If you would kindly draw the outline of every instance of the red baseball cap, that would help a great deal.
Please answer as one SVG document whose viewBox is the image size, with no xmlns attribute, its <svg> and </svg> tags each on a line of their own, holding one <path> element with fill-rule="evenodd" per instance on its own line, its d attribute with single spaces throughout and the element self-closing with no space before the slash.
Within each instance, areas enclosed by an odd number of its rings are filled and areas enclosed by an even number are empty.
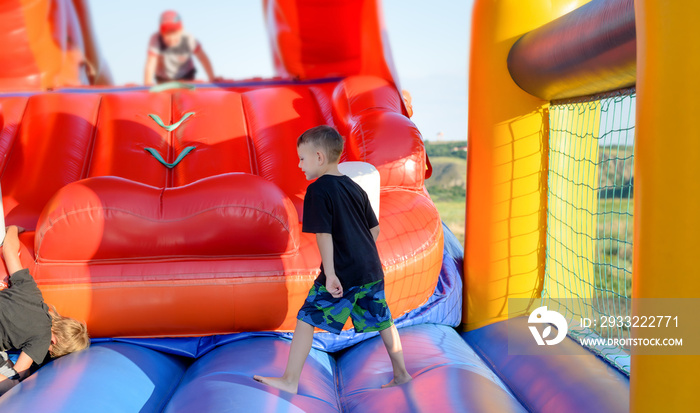
<svg viewBox="0 0 700 413">
<path fill-rule="evenodd" d="M 182 28 L 182 24 L 181 19 L 178 13 L 171 10 L 169 10 L 162 13 L 160 20 L 160 33 L 165 34 L 179 30 Z"/>
</svg>

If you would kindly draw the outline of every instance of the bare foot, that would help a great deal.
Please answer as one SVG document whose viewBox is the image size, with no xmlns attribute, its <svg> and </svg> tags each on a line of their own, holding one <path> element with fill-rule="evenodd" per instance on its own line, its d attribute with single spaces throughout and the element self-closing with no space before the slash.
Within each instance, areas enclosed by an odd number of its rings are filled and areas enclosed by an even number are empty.
<svg viewBox="0 0 700 413">
<path fill-rule="evenodd" d="M 287 381 L 282 378 L 276 377 L 265 377 L 256 375 L 252 378 L 259 382 L 270 386 L 293 394 L 297 394 L 298 390 L 298 384 L 294 384 Z"/>
<path fill-rule="evenodd" d="M 398 377 L 394 377 L 394 379 L 392 379 L 392 381 L 387 384 L 381 386 L 381 388 L 385 388 L 392 387 L 410 382 L 413 378 L 409 375 L 405 375 L 405 376 Z"/>
</svg>

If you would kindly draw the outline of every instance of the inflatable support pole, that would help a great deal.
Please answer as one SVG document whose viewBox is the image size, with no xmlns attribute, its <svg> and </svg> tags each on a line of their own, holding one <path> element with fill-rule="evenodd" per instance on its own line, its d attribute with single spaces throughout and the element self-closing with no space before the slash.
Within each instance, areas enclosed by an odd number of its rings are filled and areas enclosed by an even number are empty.
<svg viewBox="0 0 700 413">
<path fill-rule="evenodd" d="M 507 298 L 537 297 L 541 293 L 545 262 L 548 124 L 547 109 L 549 102 L 526 93 L 511 78 L 506 63 L 511 46 L 524 34 L 585 4 L 585 0 L 574 1 L 544 0 L 533 1 L 507 0 L 496 2 L 489 0 L 476 0 L 472 19 L 472 40 L 470 65 L 469 128 L 467 207 L 465 246 L 465 288 L 462 323 L 468 331 L 508 318 Z"/>
<path fill-rule="evenodd" d="M 634 220 L 635 218 L 633 289 L 633 298 L 662 298 L 667 297 L 700 298 L 700 279 L 698 275 L 697 251 L 700 222 L 697 206 L 700 202 L 700 131 L 696 117 L 700 110 L 700 55 L 697 51 L 700 33 L 697 17 L 700 13 L 700 3 L 693 1 L 662 2 L 646 0 L 636 0 L 635 5 L 637 32 L 637 92 Z M 697 388 L 697 373 L 700 369 L 700 356 L 659 355 L 641 355 L 633 353 L 631 361 L 631 412 L 687 411 L 700 404 L 700 393 Z M 633 305 L 633 314 L 644 315 L 644 310 Z"/>
</svg>

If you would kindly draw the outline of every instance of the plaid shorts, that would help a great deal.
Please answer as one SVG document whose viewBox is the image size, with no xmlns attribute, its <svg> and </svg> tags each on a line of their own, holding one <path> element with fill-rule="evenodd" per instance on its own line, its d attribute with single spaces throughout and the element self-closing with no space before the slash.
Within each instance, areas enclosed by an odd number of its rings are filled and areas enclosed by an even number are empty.
<svg viewBox="0 0 700 413">
<path fill-rule="evenodd" d="M 349 316 L 352 320 L 356 332 L 364 332 L 381 331 L 391 326 L 393 322 L 385 297 L 383 279 L 365 285 L 352 287 L 343 292 L 343 296 L 339 298 L 334 298 L 323 285 L 314 284 L 311 288 L 304 304 L 298 313 L 298 319 L 311 325 L 339 335 Z"/>
</svg>

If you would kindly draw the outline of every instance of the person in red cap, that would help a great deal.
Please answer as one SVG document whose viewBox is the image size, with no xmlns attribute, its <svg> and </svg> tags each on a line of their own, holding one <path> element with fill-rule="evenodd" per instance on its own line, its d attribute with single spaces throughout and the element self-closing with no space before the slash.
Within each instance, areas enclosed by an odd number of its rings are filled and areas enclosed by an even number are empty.
<svg viewBox="0 0 700 413">
<path fill-rule="evenodd" d="M 196 56 L 206 72 L 210 83 L 219 79 L 215 77 L 209 58 L 193 35 L 183 30 L 181 18 L 177 12 L 170 10 L 162 13 L 160 20 L 160 29 L 158 33 L 154 33 L 150 38 L 144 78 L 144 85 L 151 85 L 155 75 L 155 80 L 159 83 L 178 80 L 194 80 L 196 72 L 192 55 Z"/>
</svg>

